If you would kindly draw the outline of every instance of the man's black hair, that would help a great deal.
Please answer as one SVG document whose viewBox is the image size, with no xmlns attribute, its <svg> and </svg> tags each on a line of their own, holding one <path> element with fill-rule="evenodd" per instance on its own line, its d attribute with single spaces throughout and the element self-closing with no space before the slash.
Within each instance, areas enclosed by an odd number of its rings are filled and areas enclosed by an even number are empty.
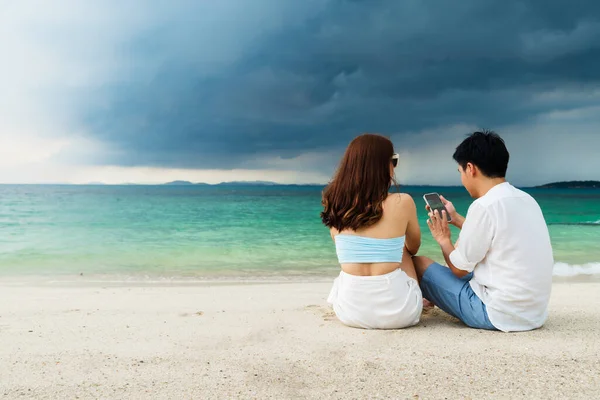
<svg viewBox="0 0 600 400">
<path fill-rule="evenodd" d="M 490 178 L 505 178 L 509 160 L 509 153 L 502 138 L 493 131 L 484 130 L 472 133 L 457 147 L 453 157 L 456 162 L 465 170 L 467 163 L 471 163 L 478 167 L 484 175 Z"/>
</svg>

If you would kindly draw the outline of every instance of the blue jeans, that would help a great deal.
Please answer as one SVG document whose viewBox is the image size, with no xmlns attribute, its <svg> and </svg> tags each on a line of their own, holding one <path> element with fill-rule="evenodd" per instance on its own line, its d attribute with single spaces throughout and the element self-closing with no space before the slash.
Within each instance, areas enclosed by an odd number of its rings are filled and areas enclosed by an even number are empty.
<svg viewBox="0 0 600 400">
<path fill-rule="evenodd" d="M 459 319 L 470 327 L 480 329 L 497 330 L 489 320 L 485 304 L 481 300 L 473 291 L 469 283 L 472 277 L 472 273 L 460 278 L 456 277 L 450 269 L 437 263 L 433 263 L 425 271 L 420 283 L 423 297 L 431 301 L 437 306 L 449 314 Z"/>
</svg>

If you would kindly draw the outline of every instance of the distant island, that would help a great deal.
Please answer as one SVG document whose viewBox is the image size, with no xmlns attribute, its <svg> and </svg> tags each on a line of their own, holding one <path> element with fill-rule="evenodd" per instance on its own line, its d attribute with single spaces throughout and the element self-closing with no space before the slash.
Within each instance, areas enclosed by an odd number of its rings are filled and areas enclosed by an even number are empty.
<svg viewBox="0 0 600 400">
<path fill-rule="evenodd" d="M 162 184 L 164 185 L 171 186 L 184 186 L 195 185 L 193 186 L 202 185 L 210 185 L 206 183 L 193 183 L 189 181 L 178 180 Z"/>
<path fill-rule="evenodd" d="M 171 182 L 165 183 L 162 185 L 173 186 L 181 186 L 190 185 L 194 185 L 194 183 L 187 181 L 177 180 Z"/>
<path fill-rule="evenodd" d="M 201 182 L 199 183 L 194 183 L 189 181 L 179 180 L 178 180 L 162 184 L 164 185 L 171 186 L 199 186 L 235 186 L 276 186 L 283 185 L 278 183 L 269 181 L 235 181 L 223 182 L 216 184 L 210 184 Z"/>
<path fill-rule="evenodd" d="M 282 185 L 280 184 L 275 182 L 267 181 L 232 181 L 228 182 L 222 182 L 217 185 L 222 186 L 234 186 L 243 185 L 262 186 L 273 186 Z"/>
<path fill-rule="evenodd" d="M 540 186 L 536 186 L 536 188 L 546 188 L 565 189 L 588 188 L 600 188 L 600 181 L 564 181 L 562 182 L 557 182 L 545 184 Z"/>
</svg>

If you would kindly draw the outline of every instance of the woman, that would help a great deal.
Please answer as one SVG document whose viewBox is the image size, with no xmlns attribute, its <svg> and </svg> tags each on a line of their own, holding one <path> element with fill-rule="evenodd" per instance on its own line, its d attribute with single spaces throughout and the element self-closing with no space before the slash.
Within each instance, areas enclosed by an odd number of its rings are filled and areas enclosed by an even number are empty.
<svg viewBox="0 0 600 400">
<path fill-rule="evenodd" d="M 336 278 L 328 300 L 340 321 L 348 326 L 371 329 L 392 329 L 408 327 L 418 323 L 423 305 L 422 297 L 412 259 L 419 249 L 421 241 L 415 203 L 409 194 L 389 193 L 398 159 L 390 140 L 380 135 L 364 134 L 354 139 L 347 148 L 333 179 L 323 192 L 322 202 L 324 209 L 321 215 L 322 221 L 330 230 L 341 267 L 340 275 Z"/>
</svg>

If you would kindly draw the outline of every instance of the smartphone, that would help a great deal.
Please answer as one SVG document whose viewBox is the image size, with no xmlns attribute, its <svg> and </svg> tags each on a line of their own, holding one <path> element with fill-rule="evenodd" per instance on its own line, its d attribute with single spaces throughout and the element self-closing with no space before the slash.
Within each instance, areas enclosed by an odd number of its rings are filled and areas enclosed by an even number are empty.
<svg viewBox="0 0 600 400">
<path fill-rule="evenodd" d="M 423 196 L 424 200 L 429 207 L 430 207 L 431 211 L 437 210 L 441 214 L 442 210 L 446 212 L 448 222 L 451 222 L 451 217 L 440 198 L 439 194 L 437 193 L 428 193 Z"/>
</svg>

